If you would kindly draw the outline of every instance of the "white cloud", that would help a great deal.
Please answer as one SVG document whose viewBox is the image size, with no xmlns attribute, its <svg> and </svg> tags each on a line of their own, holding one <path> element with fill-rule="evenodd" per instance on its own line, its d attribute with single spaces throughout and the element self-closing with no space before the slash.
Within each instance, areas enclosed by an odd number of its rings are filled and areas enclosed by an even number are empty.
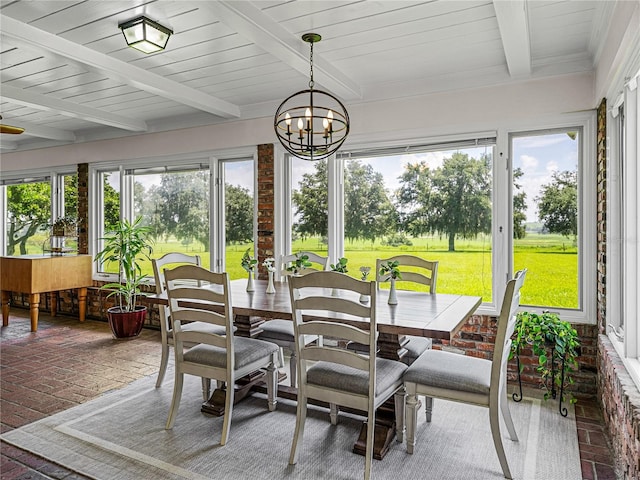
<svg viewBox="0 0 640 480">
<path fill-rule="evenodd" d="M 539 163 L 537 158 L 533 156 L 524 154 L 520 156 L 520 159 L 522 170 L 526 172 L 528 170 L 534 170 L 538 167 Z"/>
</svg>

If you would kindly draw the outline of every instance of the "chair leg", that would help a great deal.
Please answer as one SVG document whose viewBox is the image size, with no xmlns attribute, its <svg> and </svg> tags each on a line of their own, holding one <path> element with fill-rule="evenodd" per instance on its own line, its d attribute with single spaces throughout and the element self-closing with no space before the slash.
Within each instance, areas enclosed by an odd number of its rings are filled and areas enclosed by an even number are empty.
<svg viewBox="0 0 640 480">
<path fill-rule="evenodd" d="M 338 405 L 334 403 L 330 403 L 330 420 L 332 425 L 336 425 L 337 423 L 338 416 L 339 412 L 339 407 Z"/>
<path fill-rule="evenodd" d="M 234 386 L 235 384 L 235 380 L 232 376 L 232 378 L 228 379 L 226 383 L 225 398 L 225 404 L 224 417 L 220 445 L 224 446 L 228 440 L 233 409 L 234 401 L 235 390 Z"/>
<path fill-rule="evenodd" d="M 506 394 L 506 382 L 503 382 L 503 387 L 499 402 L 500 404 L 500 409 L 511 440 L 516 442 L 519 441 L 516 430 L 514 426 L 513 422 L 508 404 L 508 398 Z"/>
<path fill-rule="evenodd" d="M 296 464 L 297 460 L 297 454 L 302 441 L 307 412 L 307 399 L 303 392 L 299 392 L 297 402 L 296 423 L 293 441 L 290 454 L 289 462 L 290 466 Z"/>
<path fill-rule="evenodd" d="M 281 346 L 279 349 L 279 358 L 278 356 L 279 364 L 279 368 L 284 368 L 286 364 L 285 362 L 284 351 L 284 350 Z"/>
<path fill-rule="evenodd" d="M 167 343 L 163 343 L 161 353 L 161 361 L 158 375 L 155 387 L 158 388 L 160 387 L 164 379 L 166 373 L 167 365 L 168 367 L 169 347 Z"/>
<path fill-rule="evenodd" d="M 266 378 L 267 384 L 268 406 L 268 411 L 275 411 L 277 404 L 277 396 L 278 370 L 275 365 L 275 353 L 270 363 L 267 368 L 267 373 Z"/>
<path fill-rule="evenodd" d="M 168 419 L 165 428 L 168 429 L 172 429 L 174 424 L 175 419 L 180 402 L 182 393 L 184 373 L 176 371 L 174 381 L 174 387 L 172 401 L 171 405 Z"/>
<path fill-rule="evenodd" d="M 209 398 L 211 390 L 211 379 L 206 378 L 202 377 L 201 380 L 202 385 L 203 401 L 206 402 Z"/>
<path fill-rule="evenodd" d="M 295 388 L 297 385 L 297 356 L 294 349 L 292 351 L 290 359 L 290 383 L 291 387 Z"/>
<path fill-rule="evenodd" d="M 431 423 L 434 398 L 432 397 L 425 396 L 425 407 L 426 421 Z"/>
<path fill-rule="evenodd" d="M 409 454 L 413 454 L 415 443 L 415 437 L 417 420 L 418 399 L 416 393 L 410 393 L 407 395 L 406 406 L 406 423 L 407 451 Z"/>
<path fill-rule="evenodd" d="M 403 441 L 405 425 L 404 426 L 405 412 L 405 391 L 403 386 L 394 394 L 394 398 L 396 417 L 396 438 L 397 442 L 402 443 Z"/>
<path fill-rule="evenodd" d="M 365 464 L 365 468 L 364 479 L 369 480 L 371 476 L 371 468 L 373 453 L 374 442 L 375 432 L 375 410 L 370 402 L 370 405 L 367 421 L 367 439 L 366 443 Z"/>
<path fill-rule="evenodd" d="M 502 469 L 504 477 L 508 479 L 512 479 L 504 448 L 502 441 L 499 416 L 500 416 L 499 408 L 490 408 L 490 422 L 492 435 L 494 444 Z"/>
</svg>

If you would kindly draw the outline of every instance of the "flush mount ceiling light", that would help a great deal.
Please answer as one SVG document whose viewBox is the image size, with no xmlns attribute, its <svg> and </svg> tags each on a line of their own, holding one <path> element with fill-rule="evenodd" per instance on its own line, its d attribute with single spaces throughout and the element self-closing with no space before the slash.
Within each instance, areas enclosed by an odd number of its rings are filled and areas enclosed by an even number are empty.
<svg viewBox="0 0 640 480">
<path fill-rule="evenodd" d="M 334 96 L 329 93 L 314 89 L 313 68 L 313 44 L 321 40 L 321 36 L 314 33 L 307 33 L 302 36 L 302 40 L 310 44 L 310 74 L 309 89 L 298 92 L 285 99 L 277 109 L 274 120 L 274 128 L 279 141 L 288 152 L 299 158 L 312 161 L 324 159 L 338 150 L 348 135 L 350 126 L 348 112 L 342 103 Z"/>
<path fill-rule="evenodd" d="M 162 50 L 166 47 L 169 37 L 174 32 L 170 29 L 144 16 L 142 16 L 120 23 L 119 27 L 123 32 L 126 41 L 129 46 L 145 53 L 154 53 Z"/>
</svg>

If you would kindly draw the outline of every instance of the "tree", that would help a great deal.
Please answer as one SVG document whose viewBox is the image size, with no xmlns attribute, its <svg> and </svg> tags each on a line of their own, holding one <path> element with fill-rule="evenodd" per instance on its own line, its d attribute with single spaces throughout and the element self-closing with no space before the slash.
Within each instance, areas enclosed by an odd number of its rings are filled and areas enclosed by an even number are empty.
<svg viewBox="0 0 640 480">
<path fill-rule="evenodd" d="M 118 225 L 120 218 L 120 193 L 114 189 L 108 181 L 108 174 L 105 174 L 103 180 L 103 190 L 104 228 L 106 232 L 114 230 Z"/>
<path fill-rule="evenodd" d="M 577 171 L 553 172 L 551 183 L 542 186 L 540 195 L 534 199 L 538 202 L 538 213 L 539 219 L 550 233 L 554 233 L 561 234 L 568 238 L 570 235 L 577 236 L 577 220 L 578 216 L 577 205 Z"/>
<path fill-rule="evenodd" d="M 154 186 L 150 188 L 147 196 L 157 202 L 151 224 L 153 231 L 166 237 L 173 235 L 179 240 L 188 240 L 195 239 L 204 245 L 205 251 L 209 251 L 209 171 L 198 171 L 175 174 L 162 174 L 159 186 Z"/>
<path fill-rule="evenodd" d="M 384 179 L 381 173 L 375 171 L 371 165 L 365 165 L 356 160 L 346 162 L 345 181 L 345 215 L 344 236 L 351 241 L 362 239 L 373 241 L 389 232 L 396 223 L 396 216 L 395 209 L 388 196 L 385 187 Z"/>
<path fill-rule="evenodd" d="M 27 240 L 40 230 L 46 228 L 50 220 L 51 214 L 51 187 L 49 182 L 36 182 L 16 185 L 10 185 L 7 189 L 7 209 L 8 221 L 7 244 L 7 255 L 15 255 L 16 246 L 19 246 L 20 254 L 23 255 L 27 254 L 26 246 Z"/>
<path fill-rule="evenodd" d="M 430 171 L 426 164 L 409 165 L 400 179 L 401 186 L 397 193 L 399 206 L 404 210 L 403 214 L 405 227 L 410 233 L 416 236 L 425 233 L 435 233 L 448 236 L 449 242 L 448 251 L 455 251 L 455 237 L 473 238 L 482 233 L 491 233 L 491 169 L 488 157 L 484 156 L 480 159 L 469 158 L 468 154 L 456 152 L 449 158 L 445 158 L 442 167 Z"/>
<path fill-rule="evenodd" d="M 526 220 L 526 212 L 527 208 L 526 203 L 526 192 L 521 191 L 522 185 L 516 182 L 523 176 L 523 172 L 521 168 L 515 168 L 513 174 L 513 185 L 514 189 L 513 198 L 513 235 L 515 239 L 521 239 L 525 238 L 526 232 L 526 228 L 524 224 Z"/>
<path fill-rule="evenodd" d="M 315 163 L 315 172 L 304 174 L 302 179 L 299 183 L 299 189 L 292 192 L 292 200 L 295 207 L 295 213 L 299 220 L 294 223 L 294 228 L 298 234 L 304 238 L 310 236 L 318 235 L 322 237 L 327 236 L 328 226 L 328 194 L 327 171 L 327 160 L 322 160 Z"/>
<path fill-rule="evenodd" d="M 422 161 L 418 163 L 406 165 L 402 174 L 399 178 L 401 185 L 395 195 L 403 230 L 413 236 L 418 236 L 430 230 L 428 224 L 431 214 L 432 172 L 426 162 Z"/>
<path fill-rule="evenodd" d="M 236 242 L 241 243 L 251 242 L 253 238 L 253 229 L 254 207 L 253 198 L 250 194 L 249 190 L 240 186 L 225 184 L 226 241 L 230 243 Z"/>
</svg>

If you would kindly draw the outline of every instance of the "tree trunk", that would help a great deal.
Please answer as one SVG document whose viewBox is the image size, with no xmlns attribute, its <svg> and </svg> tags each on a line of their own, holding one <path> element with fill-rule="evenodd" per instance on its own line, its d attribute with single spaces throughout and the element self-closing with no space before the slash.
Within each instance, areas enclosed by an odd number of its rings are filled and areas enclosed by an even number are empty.
<svg viewBox="0 0 640 480">
<path fill-rule="evenodd" d="M 455 233 L 449 233 L 449 242 L 448 251 L 452 252 L 455 251 Z"/>
</svg>

